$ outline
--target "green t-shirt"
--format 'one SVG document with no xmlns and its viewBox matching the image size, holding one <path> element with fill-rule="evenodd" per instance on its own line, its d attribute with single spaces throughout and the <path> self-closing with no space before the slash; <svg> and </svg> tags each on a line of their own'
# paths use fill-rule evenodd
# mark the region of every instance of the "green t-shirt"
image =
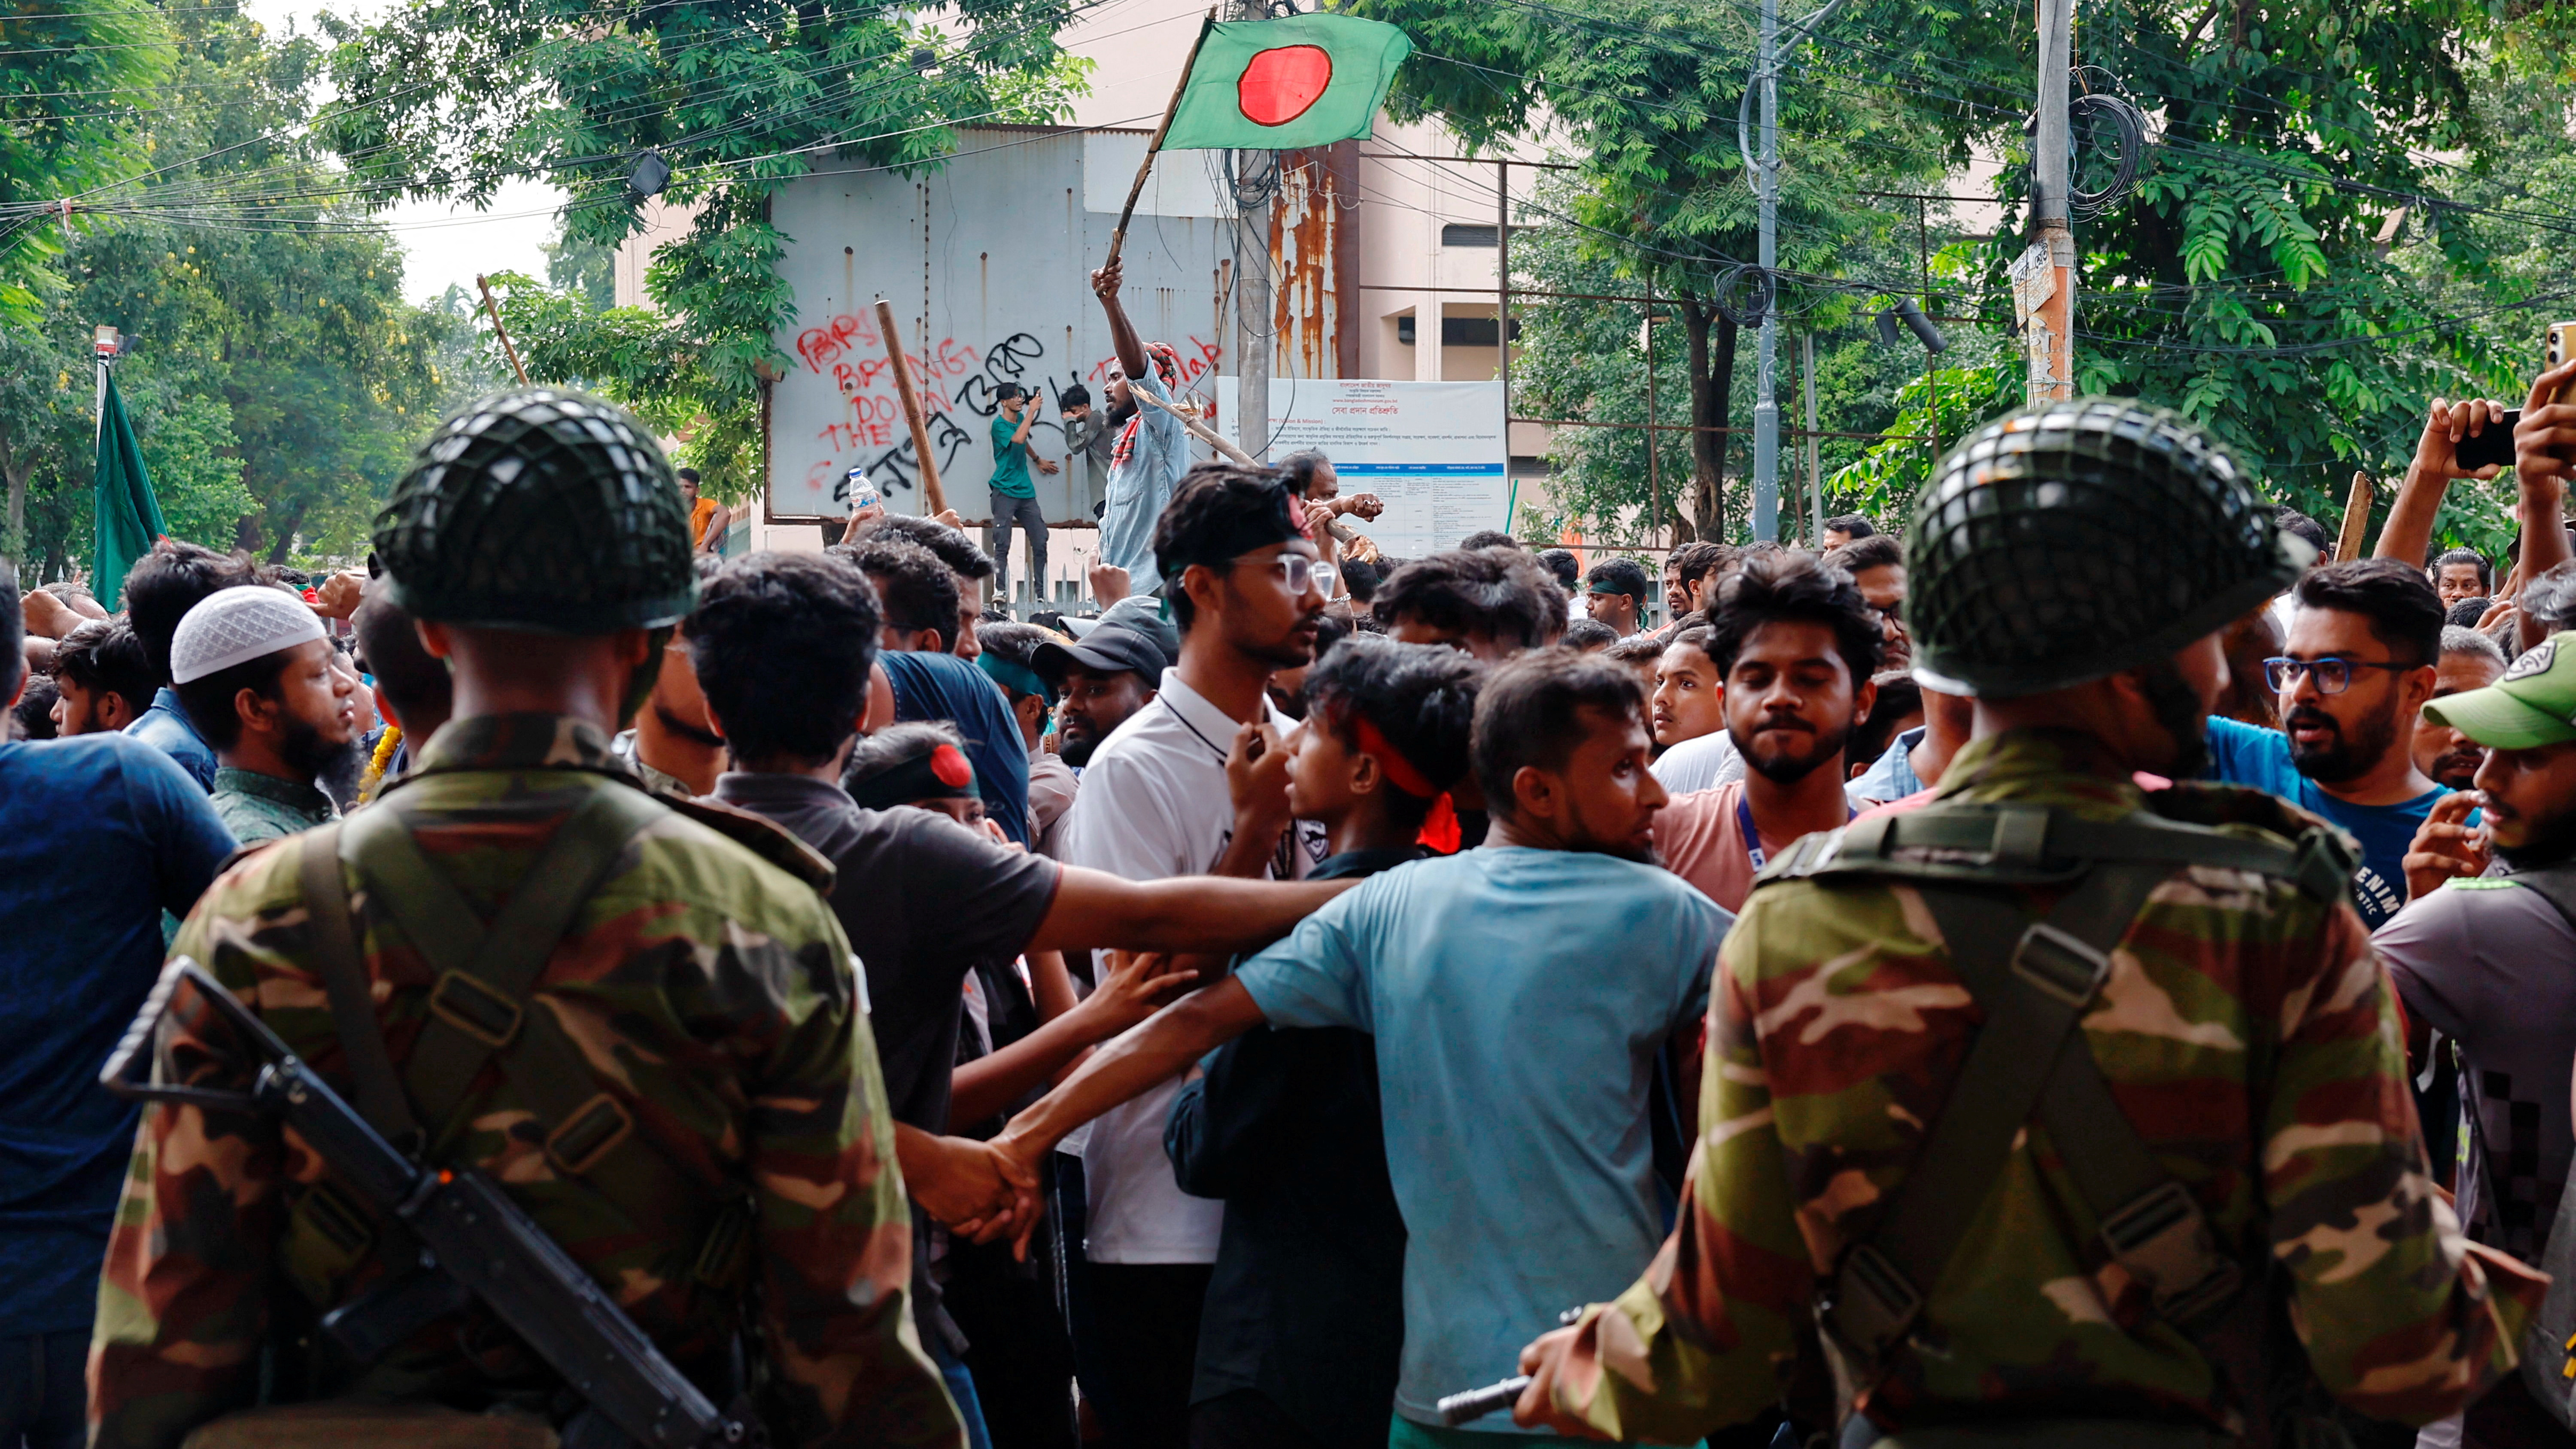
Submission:
<svg viewBox="0 0 2576 1449">
<path fill-rule="evenodd" d="M 1027 446 L 1024 442 L 1015 443 L 1013 439 L 1019 426 L 1005 414 L 997 412 L 991 423 L 991 437 L 996 462 L 989 486 L 994 493 L 1023 498 L 1034 496 L 1034 487 L 1029 475 Z"/>
</svg>

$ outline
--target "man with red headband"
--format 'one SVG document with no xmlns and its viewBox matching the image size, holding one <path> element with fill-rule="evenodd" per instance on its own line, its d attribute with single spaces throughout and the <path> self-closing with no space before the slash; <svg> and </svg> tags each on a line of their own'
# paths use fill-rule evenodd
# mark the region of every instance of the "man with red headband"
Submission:
<svg viewBox="0 0 2576 1449">
<path fill-rule="evenodd" d="M 1652 819 L 1666 798 L 1648 770 L 1647 702 L 1632 670 L 1593 655 L 1526 651 L 1480 679 L 1469 753 L 1494 829 L 1481 847 L 1379 873 L 1308 917 L 1288 937 L 1104 1047 L 992 1141 L 1011 1180 L 1033 1195 L 1042 1154 L 1081 1123 L 1186 1072 L 1206 1054 L 1258 1026 L 1353 1029 L 1371 1035 L 1389 1182 L 1406 1226 L 1401 1347 L 1389 1449 L 1440 1449 L 1438 1398 L 1489 1378 L 1529 1331 L 1650 1258 L 1664 1228 L 1647 1129 L 1653 1056 L 1676 1036 L 1697 1032 L 1718 944 L 1732 917 L 1652 861 Z M 1095 802 L 1088 775 L 1075 817 Z"/>
<path fill-rule="evenodd" d="M 1153 550 L 1155 525 L 1191 462 L 1188 434 L 1177 414 L 1138 400 L 1138 393 L 1169 404 L 1182 385 L 1179 355 L 1168 343 L 1143 343 L 1120 303 L 1121 265 L 1114 260 L 1092 274 L 1092 284 L 1104 309 L 1119 365 L 1103 386 L 1111 424 L 1119 429 L 1112 453 L 1100 539 L 1102 563 L 1127 570 L 1134 593 L 1149 593 L 1163 581 Z"/>
<path fill-rule="evenodd" d="M 1188 1435 L 1193 1446 L 1346 1445 L 1384 1442 L 1404 1331 L 1400 1278 L 1406 1235 L 1389 1176 L 1372 1039 L 1346 1026 L 1282 1031 L 1263 1024 L 1214 1052 L 1174 1101 L 1162 1141 L 1184 1193 L 1226 1200 L 1225 1222 L 1198 1336 Z M 1237 815 L 1321 823 L 1331 852 L 1308 880 L 1370 877 L 1424 857 L 1425 821 L 1454 820 L 1447 793 L 1468 775 L 1472 717 L 1483 666 L 1458 650 L 1357 634 L 1328 650 L 1306 675 L 1304 727 L 1232 777 Z"/>
</svg>

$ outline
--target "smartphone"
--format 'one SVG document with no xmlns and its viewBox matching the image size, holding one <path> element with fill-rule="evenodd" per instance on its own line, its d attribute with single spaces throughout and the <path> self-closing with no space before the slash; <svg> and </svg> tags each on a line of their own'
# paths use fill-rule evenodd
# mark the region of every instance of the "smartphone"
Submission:
<svg viewBox="0 0 2576 1449">
<path fill-rule="evenodd" d="M 2547 366 L 2554 369 L 2572 358 L 2576 358 L 2576 321 L 2555 322 L 2549 327 L 2547 337 Z M 2563 386 L 2551 402 L 2563 402 L 2567 400 L 2568 389 Z"/>
<path fill-rule="evenodd" d="M 2522 416 L 2520 408 L 2506 411 L 2500 421 L 2489 421 L 2481 432 L 2460 438 L 2455 450 L 2456 463 L 2462 471 L 2473 472 L 2491 464 L 2510 468 L 2515 461 L 2513 433 Z"/>
</svg>

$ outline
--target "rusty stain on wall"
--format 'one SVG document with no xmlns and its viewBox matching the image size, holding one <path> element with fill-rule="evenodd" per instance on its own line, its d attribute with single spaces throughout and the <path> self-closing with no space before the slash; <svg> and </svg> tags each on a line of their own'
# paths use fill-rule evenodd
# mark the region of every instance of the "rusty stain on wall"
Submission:
<svg viewBox="0 0 2576 1449">
<path fill-rule="evenodd" d="M 1354 167 L 1355 144 L 1346 142 L 1327 148 L 1281 154 L 1281 185 L 1270 211 L 1270 247 L 1278 280 L 1273 303 L 1276 346 L 1274 376 L 1324 378 L 1340 376 L 1357 361 L 1342 344 L 1355 241 L 1347 211 L 1356 199 Z"/>
</svg>

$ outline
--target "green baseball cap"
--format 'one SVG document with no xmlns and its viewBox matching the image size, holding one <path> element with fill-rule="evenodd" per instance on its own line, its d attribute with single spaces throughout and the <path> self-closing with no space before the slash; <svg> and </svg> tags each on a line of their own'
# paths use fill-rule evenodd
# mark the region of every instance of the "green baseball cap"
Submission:
<svg viewBox="0 0 2576 1449">
<path fill-rule="evenodd" d="M 2556 633 L 2513 662 L 2493 686 L 2448 696 L 2424 705 L 2423 714 L 2436 723 L 2455 728 L 2479 745 L 2493 748 L 2526 749 L 2576 741 L 2576 631 Z"/>
</svg>

